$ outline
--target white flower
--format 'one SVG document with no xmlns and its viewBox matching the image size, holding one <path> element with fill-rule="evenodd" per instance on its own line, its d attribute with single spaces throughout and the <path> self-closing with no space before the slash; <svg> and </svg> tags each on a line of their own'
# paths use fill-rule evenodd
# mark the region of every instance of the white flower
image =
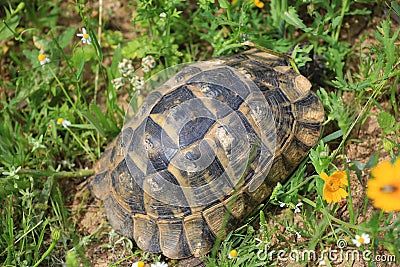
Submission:
<svg viewBox="0 0 400 267">
<path fill-rule="evenodd" d="M 135 70 L 133 65 L 133 61 L 125 58 L 120 62 L 119 61 L 118 67 L 119 71 L 122 75 L 122 76 L 127 78 L 129 79 L 135 75 Z"/>
<path fill-rule="evenodd" d="M 13 178 L 18 180 L 19 179 L 19 175 L 17 173 L 20 171 L 21 167 L 22 166 L 20 166 L 16 168 L 14 167 L 16 166 L 10 166 L 12 167 L 8 170 L 10 171 L 3 171 L 2 174 L 9 177 L 9 178 Z"/>
<path fill-rule="evenodd" d="M 125 85 L 125 81 L 123 77 L 118 77 L 120 78 L 116 78 L 111 81 L 115 89 L 118 90 L 124 86 Z"/>
<path fill-rule="evenodd" d="M 133 263 L 131 267 L 144 267 L 145 263 L 144 265 L 144 262 L 140 261 Z"/>
<path fill-rule="evenodd" d="M 143 72 L 148 72 L 155 67 L 156 63 L 155 59 L 150 55 L 147 56 L 142 59 L 142 68 Z"/>
<path fill-rule="evenodd" d="M 65 128 L 69 127 L 71 124 L 71 122 L 62 118 L 60 118 L 57 120 L 57 124 L 61 125 Z"/>
<path fill-rule="evenodd" d="M 62 126 L 65 128 L 66 128 L 71 125 L 71 122 L 67 120 L 65 120 L 62 122 Z"/>
<path fill-rule="evenodd" d="M 150 68 L 148 66 L 144 65 L 142 65 L 142 71 L 146 73 L 150 72 Z"/>
<path fill-rule="evenodd" d="M 82 30 L 82 33 L 81 34 L 77 34 L 78 37 L 82 37 L 81 39 L 84 44 L 88 43 L 86 44 L 90 45 L 91 43 L 91 39 L 85 28 L 83 26 Z"/>
<path fill-rule="evenodd" d="M 296 204 L 296 209 L 295 207 L 294 213 L 300 213 L 301 211 L 300 207 L 304 204 L 302 202 L 298 202 L 300 203 Z"/>
<path fill-rule="evenodd" d="M 286 203 L 279 201 L 278 202 L 280 207 L 282 208 L 286 206 Z"/>
<path fill-rule="evenodd" d="M 131 78 L 129 82 L 130 82 L 135 90 L 140 92 L 144 87 L 145 84 L 144 77 L 140 76 L 137 76 L 135 73 L 132 78 Z"/>
<path fill-rule="evenodd" d="M 151 264 L 151 267 L 168 267 L 168 264 L 164 262 L 156 262 L 155 264 Z"/>
<path fill-rule="evenodd" d="M 159 14 L 159 16 L 162 20 L 166 18 L 167 16 L 168 15 L 164 12 L 163 12 Z"/>
<path fill-rule="evenodd" d="M 44 54 L 43 53 L 39 53 L 38 58 L 38 62 L 39 60 L 40 66 L 41 64 L 43 68 L 45 64 L 50 63 L 50 59 Z"/>
<path fill-rule="evenodd" d="M 368 234 L 363 233 L 361 236 L 357 235 L 356 234 L 355 239 L 352 239 L 352 242 L 358 247 L 359 247 L 363 244 L 369 244 L 370 242 L 370 238 Z"/>
<path fill-rule="evenodd" d="M 296 232 L 296 236 L 298 240 L 299 239 L 302 237 L 300 233 L 298 232 Z"/>
<path fill-rule="evenodd" d="M 39 139 L 38 140 L 34 139 L 36 138 L 28 137 L 28 141 L 29 143 L 32 147 L 31 153 L 32 152 L 33 152 L 37 149 L 44 149 L 47 147 L 42 144 L 43 140 L 43 135 L 40 135 Z"/>
</svg>

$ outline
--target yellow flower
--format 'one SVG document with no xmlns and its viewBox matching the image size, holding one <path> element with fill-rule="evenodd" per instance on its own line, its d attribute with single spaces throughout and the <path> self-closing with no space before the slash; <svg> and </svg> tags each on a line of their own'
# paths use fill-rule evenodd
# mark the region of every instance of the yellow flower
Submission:
<svg viewBox="0 0 400 267">
<path fill-rule="evenodd" d="M 372 169 L 372 176 L 375 178 L 369 180 L 367 186 L 367 196 L 374 201 L 373 205 L 386 211 L 400 211 L 400 158 L 398 158 L 393 165 L 390 161 L 384 161 L 382 162 Z"/>
<path fill-rule="evenodd" d="M 264 3 L 258 0 L 254 0 L 254 4 L 259 8 L 263 8 L 264 7 Z"/>
<path fill-rule="evenodd" d="M 133 262 L 132 267 L 144 267 L 145 266 L 144 262 L 140 261 L 134 263 Z"/>
<path fill-rule="evenodd" d="M 348 185 L 347 176 L 345 172 L 341 171 L 336 171 L 329 176 L 324 172 L 321 173 L 320 176 L 325 182 L 323 190 L 323 199 L 327 201 L 329 203 L 334 202 L 338 202 L 343 198 L 345 198 L 348 194 L 343 188 L 343 187 Z"/>
<path fill-rule="evenodd" d="M 265 7 L 264 6 L 264 3 L 258 0 L 253 0 L 254 3 L 256 7 L 261 8 Z M 236 3 L 238 1 L 236 0 L 232 0 L 231 3 L 232 5 Z"/>
<path fill-rule="evenodd" d="M 233 249 L 235 250 L 231 250 L 228 255 L 228 258 L 231 259 L 238 257 L 237 256 L 237 250 Z"/>
</svg>

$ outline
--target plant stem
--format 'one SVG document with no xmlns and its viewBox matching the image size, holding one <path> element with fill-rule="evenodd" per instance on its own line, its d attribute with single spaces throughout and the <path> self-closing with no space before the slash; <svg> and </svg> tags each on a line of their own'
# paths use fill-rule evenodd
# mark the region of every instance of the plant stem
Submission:
<svg viewBox="0 0 400 267">
<path fill-rule="evenodd" d="M 98 34 L 97 32 L 98 37 L 97 38 L 99 46 L 101 45 L 101 41 L 102 25 L 102 16 L 103 4 L 103 0 L 100 0 L 99 3 L 99 17 L 98 24 L 99 22 L 98 29 Z M 100 63 L 96 65 L 95 77 L 95 81 L 94 86 L 95 86 L 94 93 L 94 98 L 93 96 L 94 102 L 96 102 L 98 89 L 99 87 L 99 74 L 101 61 Z"/>
<path fill-rule="evenodd" d="M 325 208 L 322 208 L 321 211 L 328 219 L 346 227 L 359 230 L 360 231 L 369 232 L 370 230 L 371 229 L 367 228 L 349 223 L 346 222 L 336 218 L 329 213 Z M 303 197 L 301 197 L 301 200 L 306 203 L 315 208 L 316 208 L 316 204 L 314 202 L 307 198 Z"/>
<path fill-rule="evenodd" d="M 63 84 L 58 78 L 54 71 L 51 67 L 47 67 L 47 68 L 50 72 L 56 81 L 58 85 L 59 85 L 68 101 L 71 105 L 74 111 L 76 111 L 77 114 L 81 120 L 82 122 L 83 120 L 82 113 L 78 112 L 78 108 L 76 107 L 75 103 L 71 98 L 65 88 Z"/>
<path fill-rule="evenodd" d="M 34 266 L 33 264 L 33 267 L 37 267 L 51 252 L 54 248 L 58 240 L 58 238 L 54 238 L 52 233 L 53 240 L 52 238 L 52 242 L 49 247 L 43 254 L 41 258 L 39 260 Z"/>
<path fill-rule="evenodd" d="M 335 32 L 334 38 L 337 42 L 338 41 L 341 28 L 345 14 L 348 10 L 349 8 L 349 4 L 348 0 L 343 0 L 342 3 L 342 5 L 340 17 L 340 21 Z"/>
<path fill-rule="evenodd" d="M 85 151 L 90 157 L 93 162 L 96 161 L 96 157 L 93 153 L 93 152 L 90 151 L 89 148 L 86 147 L 81 141 L 78 137 L 72 130 L 67 127 L 68 128 L 66 128 L 73 137 Z"/>
<path fill-rule="evenodd" d="M 82 170 L 70 172 L 64 171 L 56 172 L 58 171 L 49 171 L 33 170 L 29 170 L 21 169 L 19 173 L 27 175 L 30 175 L 34 177 L 51 176 L 55 178 L 78 178 L 87 177 L 92 175 L 95 173 L 94 170 Z"/>
</svg>

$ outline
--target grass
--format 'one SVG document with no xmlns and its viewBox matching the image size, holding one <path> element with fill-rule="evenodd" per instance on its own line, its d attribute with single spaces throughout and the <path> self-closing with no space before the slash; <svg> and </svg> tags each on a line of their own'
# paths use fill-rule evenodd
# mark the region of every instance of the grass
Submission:
<svg viewBox="0 0 400 267">
<path fill-rule="evenodd" d="M 75 217 L 86 208 L 73 210 L 71 206 L 79 183 L 92 174 L 92 165 L 100 156 L 105 147 L 118 133 L 123 124 L 127 102 L 121 98 L 128 95 L 134 111 L 143 99 L 142 81 L 159 71 L 174 65 L 242 51 L 245 40 L 284 54 L 292 49 L 292 54 L 299 68 L 309 60 L 305 56 L 312 48 L 316 61 L 322 61 L 324 76 L 316 81 L 315 89 L 325 108 L 326 118 L 321 140 L 287 183 L 277 186 L 269 200 L 257 209 L 241 228 L 229 235 L 219 248 L 207 257 L 208 266 L 256 266 L 294 264 L 296 258 L 304 266 L 309 260 L 316 264 L 323 258 L 327 266 L 335 266 L 340 261 L 327 256 L 329 250 L 357 251 L 368 254 L 368 258 L 382 261 L 358 260 L 371 267 L 400 261 L 400 238 L 398 213 L 375 208 L 365 192 L 371 169 L 384 160 L 394 160 L 399 156 L 400 141 L 399 96 L 400 52 L 398 24 L 393 17 L 400 14 L 400 8 L 395 0 L 391 3 L 370 1 L 360 3 L 350 0 L 316 1 L 306 4 L 302 1 L 270 0 L 261 8 L 254 6 L 252 1 L 201 0 L 197 1 L 127 1 L 133 38 L 127 39 L 126 34 L 111 24 L 115 16 L 121 18 L 124 14 L 113 13 L 104 0 L 93 6 L 81 0 L 72 3 L 64 1 L 20 1 L 8 0 L 1 6 L 0 40 L 2 47 L 0 54 L 0 201 L 3 205 L 0 214 L 0 266 L 90 266 L 94 260 L 87 254 L 99 240 L 109 239 L 101 251 L 111 254 L 118 249 L 124 251 L 124 256 L 112 261 L 112 266 L 126 266 L 139 259 L 148 263 L 167 259 L 139 251 L 131 241 L 118 235 L 101 225 L 90 233 L 81 232 Z M 346 201 L 329 204 L 323 199 L 323 180 L 317 175 L 323 172 L 330 174 L 335 170 L 346 171 L 349 183 Z M 120 71 L 123 58 L 129 58 L 134 70 L 140 69 L 145 56 L 152 56 L 157 64 L 148 72 L 127 71 L 122 78 Z M 364 31 L 347 38 L 353 25 L 349 21 L 366 17 L 372 22 Z M 362 158 L 347 158 L 351 148 L 366 143 L 370 144 L 368 154 Z M 373 119 L 377 122 L 376 133 L 373 138 L 361 133 L 363 126 Z M 355 236 L 366 232 L 372 241 L 357 248 L 352 242 Z M 90 45 L 83 44 L 77 35 L 84 26 L 87 30 L 91 41 Z M 343 266 L 360 266 L 353 257 L 340 260 Z M 42 66 L 37 58 L 41 54 L 51 60 Z M 232 248 L 237 250 L 238 258 L 227 259 Z M 316 256 L 303 257 L 303 251 L 315 251 Z M 87 194 L 80 203 L 83 208 Z M 306 46 L 295 46 L 306 41 Z"/>
</svg>

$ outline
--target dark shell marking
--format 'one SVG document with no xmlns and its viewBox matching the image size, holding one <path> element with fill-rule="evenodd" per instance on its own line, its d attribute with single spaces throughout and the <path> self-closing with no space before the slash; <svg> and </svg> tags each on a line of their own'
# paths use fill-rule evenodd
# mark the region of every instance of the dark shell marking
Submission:
<svg viewBox="0 0 400 267">
<path fill-rule="evenodd" d="M 251 50 L 239 55 L 224 57 L 187 66 L 149 95 L 137 112 L 125 125 L 121 133 L 108 147 L 95 167 L 96 174 L 90 181 L 91 189 L 95 196 L 102 200 L 111 225 L 122 234 L 133 239 L 142 250 L 163 254 L 168 257 L 178 259 L 193 256 L 202 256 L 211 250 L 217 238 L 223 238 L 251 213 L 254 208 L 269 196 L 277 182 L 283 182 L 295 169 L 318 139 L 324 115 L 322 106 L 315 94 L 310 91 L 311 84 L 306 78 L 296 73 L 280 58 L 255 50 Z M 259 121 L 247 103 L 254 100 L 252 86 L 262 93 L 270 108 L 270 114 L 259 113 Z M 244 137 L 247 143 L 239 147 L 234 141 Z M 265 119 L 273 124 L 272 128 L 265 124 Z M 200 166 L 205 160 L 208 166 Z M 267 137 L 260 143 L 262 136 Z M 196 108 L 189 109 L 186 105 Z"/>
</svg>

